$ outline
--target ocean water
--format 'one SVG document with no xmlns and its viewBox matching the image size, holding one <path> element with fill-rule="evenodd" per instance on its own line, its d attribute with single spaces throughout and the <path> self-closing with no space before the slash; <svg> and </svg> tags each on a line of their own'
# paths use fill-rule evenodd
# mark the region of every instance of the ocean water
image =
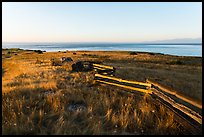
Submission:
<svg viewBox="0 0 204 137">
<path fill-rule="evenodd" d="M 42 50 L 47 52 L 56 51 L 67 51 L 65 50 L 72 51 L 84 50 L 97 51 L 135 51 L 150 52 L 167 54 L 181 56 L 195 56 L 202 57 L 202 44 L 153 44 L 148 44 L 140 43 L 142 44 L 136 43 L 2 43 L 2 48 L 17 48 L 33 50 Z"/>
</svg>

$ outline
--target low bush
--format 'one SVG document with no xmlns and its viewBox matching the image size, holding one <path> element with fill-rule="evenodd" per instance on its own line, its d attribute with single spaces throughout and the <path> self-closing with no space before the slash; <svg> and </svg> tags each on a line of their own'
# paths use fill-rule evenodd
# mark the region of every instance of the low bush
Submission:
<svg viewBox="0 0 204 137">
<path fill-rule="evenodd" d="M 43 51 L 39 50 L 35 50 L 33 51 L 39 54 L 43 54 Z"/>
<path fill-rule="evenodd" d="M 130 52 L 130 55 L 137 55 L 137 52 Z"/>
</svg>

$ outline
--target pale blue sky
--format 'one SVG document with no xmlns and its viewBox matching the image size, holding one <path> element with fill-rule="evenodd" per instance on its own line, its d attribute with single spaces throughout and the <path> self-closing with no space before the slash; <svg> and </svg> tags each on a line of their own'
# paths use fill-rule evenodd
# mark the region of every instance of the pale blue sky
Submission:
<svg viewBox="0 0 204 137">
<path fill-rule="evenodd" d="M 133 2 L 129 3 L 119 2 L 108 3 L 94 2 L 96 3 L 68 2 L 64 3 L 60 2 L 29 3 L 13 2 L 2 2 L 2 38 L 4 42 L 136 42 L 158 40 L 184 38 L 202 38 L 202 2 L 173 2 L 169 3 L 165 2 L 164 3 L 152 2 Z"/>
</svg>

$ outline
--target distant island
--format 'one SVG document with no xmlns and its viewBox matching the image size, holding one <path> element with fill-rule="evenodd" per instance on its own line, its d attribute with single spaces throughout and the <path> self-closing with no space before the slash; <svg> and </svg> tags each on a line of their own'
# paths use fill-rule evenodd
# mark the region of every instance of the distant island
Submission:
<svg viewBox="0 0 204 137">
<path fill-rule="evenodd" d="M 198 44 L 198 45 L 202 44 L 202 38 L 184 38 L 180 39 L 175 39 L 163 40 L 149 41 L 144 41 L 140 43 L 149 43 L 154 44 L 152 43 L 157 44 L 188 44 L 186 45 L 190 44 L 194 44 L 192 45 Z"/>
</svg>

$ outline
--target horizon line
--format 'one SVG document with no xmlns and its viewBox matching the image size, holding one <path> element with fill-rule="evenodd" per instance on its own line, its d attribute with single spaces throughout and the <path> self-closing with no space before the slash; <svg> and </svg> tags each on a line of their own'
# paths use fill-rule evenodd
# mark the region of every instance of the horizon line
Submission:
<svg viewBox="0 0 204 137">
<path fill-rule="evenodd" d="M 3 43 L 1 44 L 6 43 L 20 43 L 18 44 L 23 43 L 31 43 L 29 44 L 34 43 L 113 43 L 117 44 L 118 43 L 118 44 L 123 43 L 127 44 L 126 43 L 132 44 L 130 43 L 135 44 L 202 44 L 202 42 L 1 42 Z"/>
</svg>

